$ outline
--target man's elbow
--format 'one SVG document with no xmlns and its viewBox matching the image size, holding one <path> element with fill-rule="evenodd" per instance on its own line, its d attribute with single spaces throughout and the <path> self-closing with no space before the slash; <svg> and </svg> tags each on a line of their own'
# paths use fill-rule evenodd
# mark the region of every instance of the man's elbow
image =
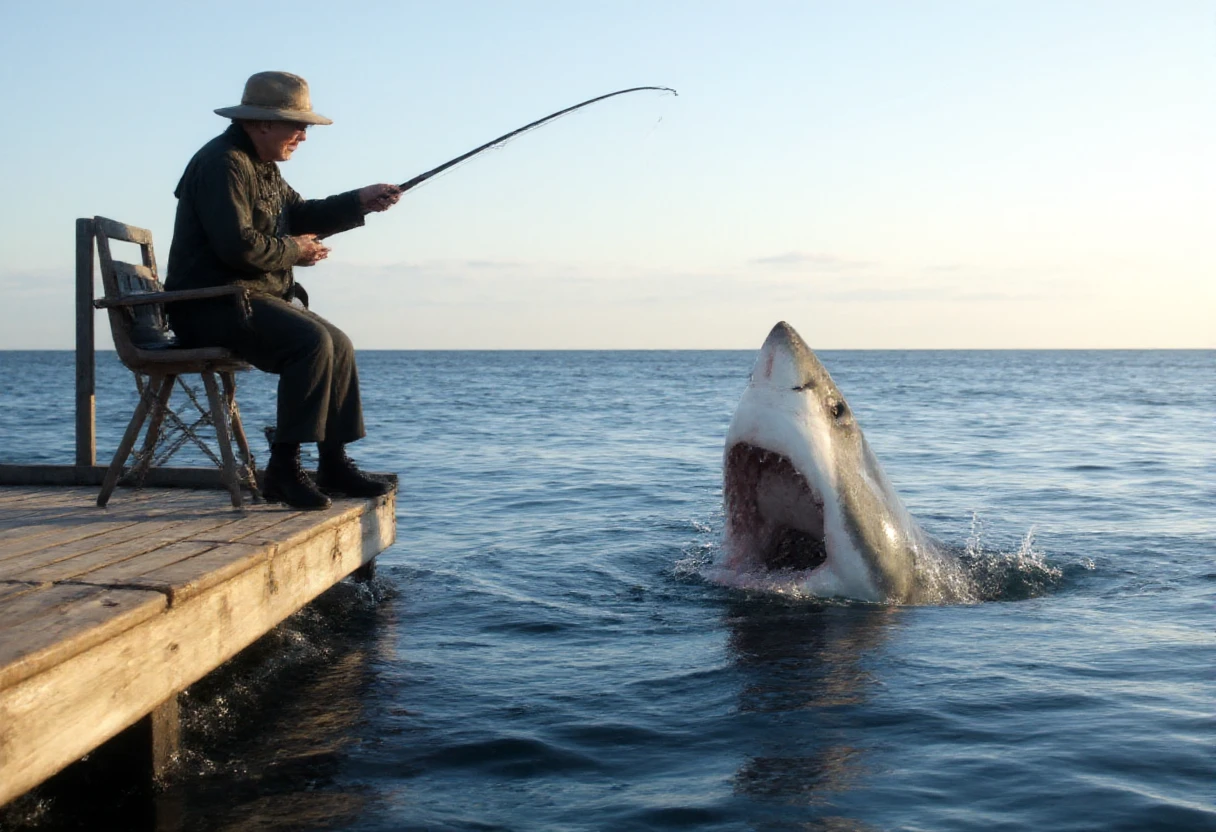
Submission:
<svg viewBox="0 0 1216 832">
<path fill-rule="evenodd" d="M 283 268 L 286 257 L 285 246 L 274 239 L 258 239 L 242 235 L 216 252 L 229 268 L 248 273 L 262 273 Z"/>
<path fill-rule="evenodd" d="M 228 269 L 248 273 L 259 273 L 267 270 L 260 264 L 262 259 L 255 250 L 249 247 L 242 246 L 229 248 L 218 252 L 220 259 Z"/>
</svg>

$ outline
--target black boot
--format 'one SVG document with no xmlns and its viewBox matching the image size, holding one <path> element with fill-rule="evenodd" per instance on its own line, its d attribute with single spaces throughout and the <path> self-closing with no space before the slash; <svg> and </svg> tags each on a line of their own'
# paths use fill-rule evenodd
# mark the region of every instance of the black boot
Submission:
<svg viewBox="0 0 1216 832">
<path fill-rule="evenodd" d="M 275 443 L 272 447 L 270 459 L 265 470 L 263 494 L 267 502 L 282 502 L 294 508 L 305 510 L 322 510 L 331 507 L 331 500 L 320 492 L 301 466 L 299 443 Z"/>
<path fill-rule="evenodd" d="M 392 484 L 359 471 L 356 465 L 346 454 L 342 443 L 318 443 L 319 459 L 317 485 L 320 490 L 327 494 L 359 498 L 368 498 L 381 496 L 389 493 L 393 488 Z"/>
</svg>

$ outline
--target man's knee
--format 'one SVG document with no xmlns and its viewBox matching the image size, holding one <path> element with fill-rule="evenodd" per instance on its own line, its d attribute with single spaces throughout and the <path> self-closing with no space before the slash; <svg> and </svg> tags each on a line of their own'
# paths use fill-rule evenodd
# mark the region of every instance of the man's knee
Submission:
<svg viewBox="0 0 1216 832">
<path fill-rule="evenodd" d="M 313 351 L 320 356 L 324 356 L 326 360 L 333 361 L 336 351 L 336 345 L 329 332 L 323 328 L 318 328 L 313 335 Z"/>
<path fill-rule="evenodd" d="M 258 352 L 273 356 L 274 363 L 282 365 L 304 361 L 311 363 L 320 362 L 328 364 L 333 361 L 334 345 L 327 326 L 320 319 L 277 298 L 254 298 L 251 304 L 253 308 L 252 325 L 246 330 L 245 337 Z"/>
<path fill-rule="evenodd" d="M 305 360 L 313 364 L 329 365 L 333 363 L 335 354 L 335 344 L 327 328 L 311 320 L 303 319 L 290 329 L 290 351 L 297 360 Z"/>
<path fill-rule="evenodd" d="M 332 351 L 335 363 L 340 363 L 353 362 L 354 358 L 354 347 L 352 342 L 348 336 L 340 329 L 331 326 L 328 331 L 332 344 Z"/>
</svg>

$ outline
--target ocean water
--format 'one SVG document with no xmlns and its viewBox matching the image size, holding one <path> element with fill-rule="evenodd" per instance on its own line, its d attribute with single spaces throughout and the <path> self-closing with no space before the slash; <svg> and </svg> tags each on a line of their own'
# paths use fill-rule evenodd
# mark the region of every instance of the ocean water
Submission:
<svg viewBox="0 0 1216 832">
<path fill-rule="evenodd" d="M 382 555 L 373 586 L 341 585 L 184 696 L 187 736 L 183 768 L 149 803 L 110 792 L 35 792 L 0 815 L 4 830 L 90 828 L 214 830 L 1216 830 L 1216 352 L 864 352 L 821 353 L 906 505 L 928 531 L 964 555 L 988 600 L 978 604 L 904 607 L 817 600 L 780 590 L 741 590 L 714 579 L 722 532 L 722 440 L 755 354 L 748 352 L 365 352 L 359 357 L 370 436 L 351 450 L 364 467 L 399 472 L 398 542 Z M 71 353 L 0 353 L 0 461 L 71 461 Z M 106 354 L 99 356 L 99 448 L 114 447 L 133 399 L 129 376 Z M 254 434 L 273 414 L 274 379 L 254 373 L 241 380 L 241 407 Z"/>
</svg>

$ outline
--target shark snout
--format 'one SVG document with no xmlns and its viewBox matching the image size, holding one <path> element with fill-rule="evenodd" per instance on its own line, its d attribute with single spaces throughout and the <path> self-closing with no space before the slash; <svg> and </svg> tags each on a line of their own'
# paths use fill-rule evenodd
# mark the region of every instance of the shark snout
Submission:
<svg viewBox="0 0 1216 832">
<path fill-rule="evenodd" d="M 762 346 L 752 377 L 752 384 L 770 384 L 779 388 L 791 389 L 803 387 L 820 373 L 824 372 L 813 352 L 797 332 L 788 323 L 781 321 L 774 326 Z"/>
</svg>

